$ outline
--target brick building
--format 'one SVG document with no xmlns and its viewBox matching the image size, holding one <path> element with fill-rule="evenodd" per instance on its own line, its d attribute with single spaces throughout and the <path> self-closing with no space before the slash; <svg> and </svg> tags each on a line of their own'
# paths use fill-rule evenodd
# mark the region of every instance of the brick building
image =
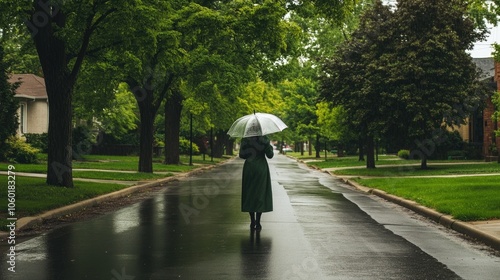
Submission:
<svg viewBox="0 0 500 280">
<path fill-rule="evenodd" d="M 498 151 L 500 147 L 500 137 L 495 136 L 495 130 L 499 129 L 499 121 L 494 121 L 492 117 L 496 109 L 494 105 L 491 100 L 490 96 L 486 101 L 486 105 L 483 111 L 483 139 L 483 154 L 487 160 L 489 156 L 498 156 Z M 495 90 L 498 90 L 500 87 L 500 62 L 494 62 L 492 58 L 492 63 L 494 67 L 493 80 L 495 86 Z"/>
</svg>

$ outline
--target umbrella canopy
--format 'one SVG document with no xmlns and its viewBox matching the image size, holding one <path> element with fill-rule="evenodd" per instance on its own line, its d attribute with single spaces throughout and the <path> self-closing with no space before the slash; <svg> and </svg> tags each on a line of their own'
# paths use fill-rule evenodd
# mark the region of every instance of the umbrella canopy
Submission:
<svg viewBox="0 0 500 280">
<path fill-rule="evenodd" d="M 244 116 L 236 120 L 232 125 L 227 134 L 233 137 L 243 137 L 261 136 L 279 132 L 288 127 L 281 119 L 274 115 L 265 113 L 254 113 L 249 115 Z"/>
</svg>

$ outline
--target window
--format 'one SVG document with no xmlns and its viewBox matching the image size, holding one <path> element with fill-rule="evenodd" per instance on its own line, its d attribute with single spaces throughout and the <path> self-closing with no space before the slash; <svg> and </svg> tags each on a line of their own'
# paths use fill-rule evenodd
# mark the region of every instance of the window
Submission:
<svg viewBox="0 0 500 280">
<path fill-rule="evenodd" d="M 27 105 L 25 102 L 21 102 L 20 104 L 19 117 L 19 130 L 21 134 L 27 133 Z"/>
</svg>

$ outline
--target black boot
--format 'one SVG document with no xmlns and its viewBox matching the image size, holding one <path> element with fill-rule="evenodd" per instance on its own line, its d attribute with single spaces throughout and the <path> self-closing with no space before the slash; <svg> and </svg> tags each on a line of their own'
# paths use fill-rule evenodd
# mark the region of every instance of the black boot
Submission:
<svg viewBox="0 0 500 280">
<path fill-rule="evenodd" d="M 262 212 L 257 212 L 256 214 L 255 229 L 257 230 L 261 230 L 262 228 L 261 224 L 260 223 L 261 218 L 262 214 Z"/>
<path fill-rule="evenodd" d="M 253 230 L 255 228 L 256 222 L 255 216 L 255 212 L 249 212 L 250 217 L 251 221 L 250 228 L 251 229 Z"/>
</svg>

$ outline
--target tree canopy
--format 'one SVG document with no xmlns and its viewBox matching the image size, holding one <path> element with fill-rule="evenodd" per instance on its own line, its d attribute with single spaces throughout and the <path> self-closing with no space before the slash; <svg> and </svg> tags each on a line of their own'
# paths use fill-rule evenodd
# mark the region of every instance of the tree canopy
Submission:
<svg viewBox="0 0 500 280">
<path fill-rule="evenodd" d="M 428 147 L 423 146 L 433 142 L 433 134 L 445 125 L 462 124 L 473 106 L 477 106 L 481 98 L 477 90 L 478 84 L 476 68 L 466 51 L 482 36 L 475 28 L 474 23 L 467 15 L 467 5 L 462 1 L 446 1 L 442 0 L 430 2 L 415 0 L 417 1 L 400 1 L 394 11 L 383 5 L 381 1 L 376 1 L 374 7 L 366 12 L 362 18 L 360 28 L 353 33 L 352 37 L 340 46 L 335 56 L 324 65 L 324 73 L 322 79 L 322 95 L 336 105 L 342 105 L 346 111 L 353 127 L 364 137 L 368 152 L 373 151 L 373 137 L 382 137 L 396 141 L 395 137 L 409 141 L 397 144 L 417 151 L 422 160 L 422 167 L 425 167 Z M 369 156 L 366 167 L 374 167 L 374 160 Z"/>
</svg>

